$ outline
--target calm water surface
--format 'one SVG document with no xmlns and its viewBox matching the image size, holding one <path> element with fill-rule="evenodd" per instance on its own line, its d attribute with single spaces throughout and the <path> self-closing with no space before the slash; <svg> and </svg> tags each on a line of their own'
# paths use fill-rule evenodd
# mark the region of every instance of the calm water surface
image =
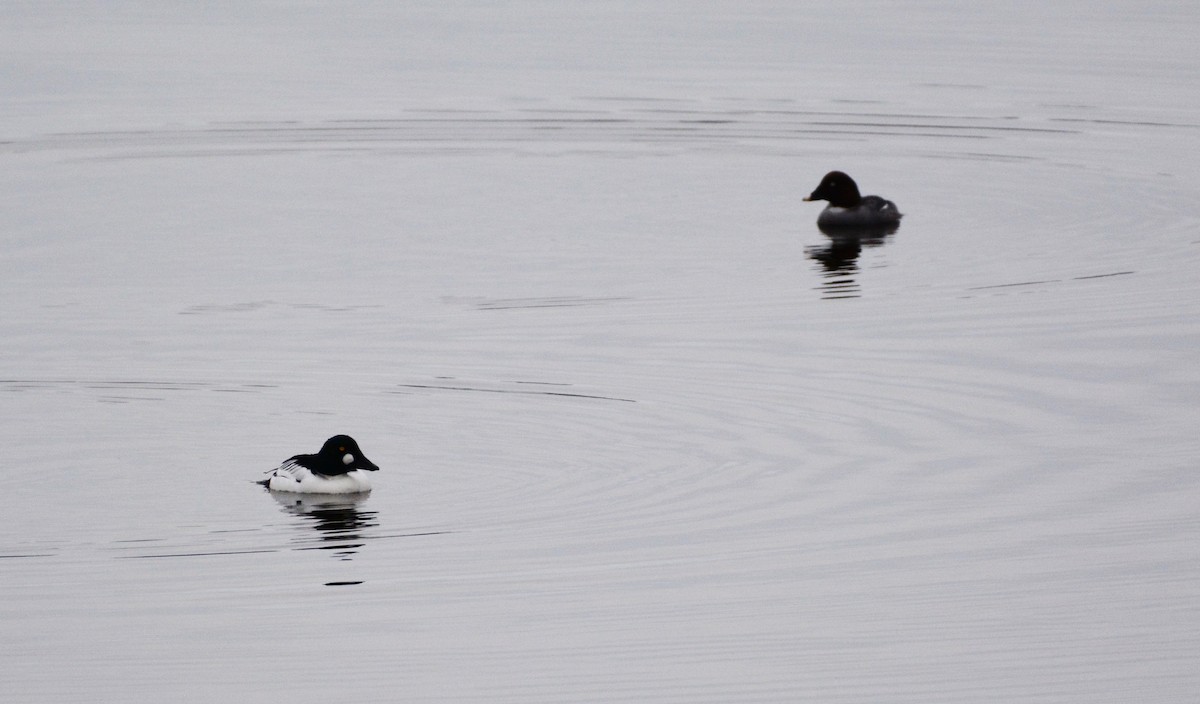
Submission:
<svg viewBox="0 0 1200 704">
<path fill-rule="evenodd" d="M 500 11 L 486 5 L 234 7 L 203 11 L 149 4 L 5 7 L 0 113 L 0 421 L 6 501 L 0 525 L 0 678 L 8 702 L 187 701 L 704 702 L 1185 702 L 1200 696 L 1200 483 L 1196 471 L 1200 384 L 1200 123 L 1198 11 L 1186 2 L 989 10 L 948 3 L 872 4 L 847 23 L 843 5 L 634 3 L 583 10 L 527 1 Z M 369 498 L 326 500 L 271 495 L 253 484 L 267 469 L 341 431 L 353 434 L 381 469 Z M 820 205 L 799 201 L 834 167 L 907 213 L 898 232 L 832 240 L 814 226 Z"/>
</svg>

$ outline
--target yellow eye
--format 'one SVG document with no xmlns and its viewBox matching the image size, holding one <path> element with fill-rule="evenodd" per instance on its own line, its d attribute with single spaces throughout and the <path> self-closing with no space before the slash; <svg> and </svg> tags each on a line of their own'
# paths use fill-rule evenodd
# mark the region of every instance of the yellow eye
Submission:
<svg viewBox="0 0 1200 704">
<path fill-rule="evenodd" d="M 341 452 L 345 452 L 345 447 L 343 446 L 344 447 L 339 447 L 339 451 Z"/>
</svg>

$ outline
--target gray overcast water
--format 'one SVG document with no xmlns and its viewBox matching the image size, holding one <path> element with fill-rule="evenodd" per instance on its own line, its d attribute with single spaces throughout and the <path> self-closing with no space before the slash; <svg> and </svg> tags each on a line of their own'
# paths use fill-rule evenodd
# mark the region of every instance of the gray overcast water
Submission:
<svg viewBox="0 0 1200 704">
<path fill-rule="evenodd" d="M 1200 6 L 1190 2 L 1020 3 L 991 7 L 960 3 L 234 3 L 92 2 L 0 4 L 0 429 L 5 506 L 0 516 L 0 688 L 5 702 L 202 702 L 775 703 L 1192 702 L 1200 698 L 1200 276 Z M 252 483 L 289 455 L 314 451 L 333 433 L 351 433 L 380 468 L 368 499 L 273 496 Z M 897 233 L 830 239 L 815 227 L 821 204 L 801 202 L 829 169 L 842 169 L 906 213 Z"/>
</svg>

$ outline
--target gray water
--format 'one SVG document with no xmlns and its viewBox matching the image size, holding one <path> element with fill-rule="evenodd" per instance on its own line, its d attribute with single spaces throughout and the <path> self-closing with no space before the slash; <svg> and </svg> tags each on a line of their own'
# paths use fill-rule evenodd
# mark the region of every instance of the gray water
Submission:
<svg viewBox="0 0 1200 704">
<path fill-rule="evenodd" d="M 1200 52 L 1194 3 L 959 4 L 563 3 L 243 4 L 81 3 L 0 7 L 0 428 L 6 503 L 0 522 L 0 683 L 6 702 L 331 702 L 1191 702 L 1200 694 L 1200 484 L 1196 473 L 1200 383 Z M 253 484 L 268 469 L 342 431 L 381 467 L 369 499 L 328 500 L 273 496 Z M 897 233 L 847 244 L 816 230 L 817 204 L 800 201 L 834 167 L 907 213 Z"/>
</svg>

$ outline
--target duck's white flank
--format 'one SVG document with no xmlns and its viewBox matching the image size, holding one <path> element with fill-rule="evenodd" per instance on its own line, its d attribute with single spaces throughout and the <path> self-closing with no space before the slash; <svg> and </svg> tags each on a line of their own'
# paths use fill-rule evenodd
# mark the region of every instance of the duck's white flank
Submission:
<svg viewBox="0 0 1200 704">
<path fill-rule="evenodd" d="M 288 460 L 278 468 L 271 471 L 267 486 L 272 491 L 301 493 L 344 494 L 364 493 L 372 491 L 366 472 L 355 470 L 344 474 L 329 476 L 317 474 L 292 460 Z"/>
</svg>

